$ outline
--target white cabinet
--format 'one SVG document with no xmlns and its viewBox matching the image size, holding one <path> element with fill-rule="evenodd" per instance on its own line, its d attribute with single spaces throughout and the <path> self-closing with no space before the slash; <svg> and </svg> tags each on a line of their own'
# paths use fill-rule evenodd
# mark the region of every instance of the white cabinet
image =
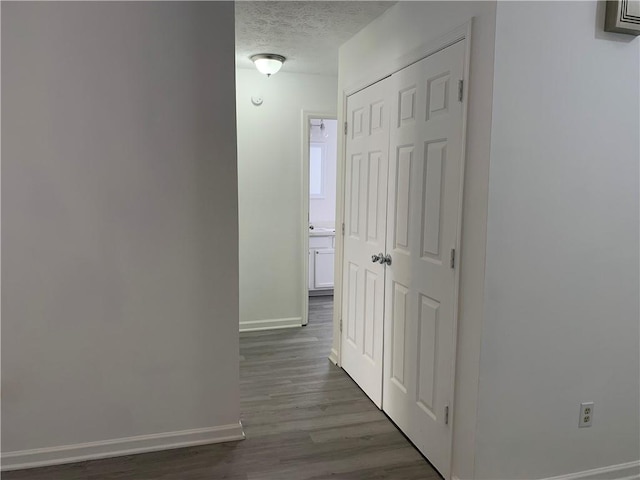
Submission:
<svg viewBox="0 0 640 480">
<path fill-rule="evenodd" d="M 315 293 L 330 293 L 334 285 L 334 265 L 335 251 L 334 249 L 335 235 L 316 235 L 309 237 L 309 291 Z"/>
<path fill-rule="evenodd" d="M 321 249 L 315 250 L 314 259 L 314 289 L 333 288 L 334 282 L 334 259 L 335 251 L 332 247 L 325 249 Z"/>
<path fill-rule="evenodd" d="M 333 243 L 335 236 L 333 235 L 325 235 L 319 236 L 309 236 L 309 249 L 316 249 L 333 248 Z"/>
</svg>

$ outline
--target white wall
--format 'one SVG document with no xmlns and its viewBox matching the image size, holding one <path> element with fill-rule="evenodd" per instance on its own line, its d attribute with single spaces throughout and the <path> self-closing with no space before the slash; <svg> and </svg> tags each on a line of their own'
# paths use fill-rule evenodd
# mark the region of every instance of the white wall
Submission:
<svg viewBox="0 0 640 480">
<path fill-rule="evenodd" d="M 335 228 L 336 205 L 336 178 L 337 156 L 337 120 L 324 120 L 325 128 L 328 136 L 325 138 L 319 134 L 319 128 L 315 127 L 311 130 L 313 134 L 311 138 L 312 142 L 324 143 L 326 145 L 325 168 L 325 193 L 324 198 L 310 198 L 309 205 L 309 222 L 315 226 L 321 226 L 331 228 Z M 320 119 L 315 119 L 313 124 L 319 124 Z"/>
<path fill-rule="evenodd" d="M 226 2 L 198 3 L 41 3 L 3 2 L 2 7 L 2 230 L 2 443 L 3 455 L 10 452 L 228 425 L 227 434 L 239 435 L 238 334 L 238 270 L 234 80 L 234 5 Z M 180 437 L 187 441 L 217 437 L 213 431 Z M 6 464 L 41 459 L 27 454 L 2 461 Z M 104 446 L 106 452 L 124 448 L 122 443 Z M 70 454 L 64 451 L 51 454 L 57 458 Z M 177 440 L 170 436 L 159 444 Z"/>
<path fill-rule="evenodd" d="M 282 71 L 269 78 L 252 69 L 237 69 L 237 105 L 240 259 L 240 323 L 246 325 L 250 322 L 288 319 L 300 324 L 302 316 L 302 294 L 304 286 L 302 275 L 302 160 L 303 110 L 336 115 L 336 77 L 287 73 Z M 262 96 L 263 104 L 257 108 L 251 102 L 251 96 Z"/>
<path fill-rule="evenodd" d="M 456 387 L 456 402 L 453 415 L 455 448 L 453 458 L 453 474 L 463 478 L 470 478 L 473 474 L 473 459 L 475 424 L 475 413 L 482 318 L 486 225 L 487 191 L 488 187 L 495 22 L 495 2 L 399 2 L 341 47 L 339 59 L 339 125 L 342 121 L 342 91 L 385 72 L 390 62 L 402 57 L 414 49 L 445 34 L 475 17 L 473 24 L 468 108 L 467 151 L 464 192 L 459 332 Z M 334 320 L 334 357 L 339 347 L 339 310 L 336 309 Z M 341 244 L 338 240 L 337 264 L 336 272 L 340 272 Z M 339 158 L 338 176 L 341 183 L 343 159 Z M 336 304 L 340 304 L 340 288 L 335 288 Z M 342 135 L 337 150 L 342 153 Z M 339 196 L 338 211 L 342 210 L 342 200 Z"/>
<path fill-rule="evenodd" d="M 640 457 L 639 392 L 639 247 L 640 38 L 603 33 L 602 5 L 591 2 L 499 2 L 497 14 L 485 309 L 478 414 L 476 478 L 541 478 L 634 461 Z M 595 401 L 593 427 L 578 429 L 579 403 L 585 401 Z"/>
</svg>

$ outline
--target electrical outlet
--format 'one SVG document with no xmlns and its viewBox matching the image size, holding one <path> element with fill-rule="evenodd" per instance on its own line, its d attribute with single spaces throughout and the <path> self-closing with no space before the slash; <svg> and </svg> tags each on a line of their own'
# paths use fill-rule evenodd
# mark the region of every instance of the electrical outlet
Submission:
<svg viewBox="0 0 640 480">
<path fill-rule="evenodd" d="M 588 427 L 592 425 L 593 416 L 594 404 L 593 402 L 584 402 L 580 404 L 580 411 L 579 428 Z"/>
</svg>

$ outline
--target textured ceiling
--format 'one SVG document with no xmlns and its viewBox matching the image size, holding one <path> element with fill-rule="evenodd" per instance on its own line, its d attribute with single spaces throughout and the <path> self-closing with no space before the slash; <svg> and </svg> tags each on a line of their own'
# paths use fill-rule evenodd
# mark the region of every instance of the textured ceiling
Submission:
<svg viewBox="0 0 640 480">
<path fill-rule="evenodd" d="M 369 23 L 380 15 L 396 2 L 346 1 L 315 1 L 236 1 L 236 63 L 239 68 L 254 68 L 249 58 L 252 54 L 263 53 L 274 53 L 282 55 L 287 58 L 282 71 L 331 75 L 337 75 L 338 65 L 338 47 Z"/>
</svg>

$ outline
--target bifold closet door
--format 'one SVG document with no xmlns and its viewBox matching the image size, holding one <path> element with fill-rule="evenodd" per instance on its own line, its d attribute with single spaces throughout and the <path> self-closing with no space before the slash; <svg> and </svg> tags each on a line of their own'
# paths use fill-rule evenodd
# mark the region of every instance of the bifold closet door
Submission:
<svg viewBox="0 0 640 480">
<path fill-rule="evenodd" d="M 384 285 L 385 266 L 377 261 L 372 261 L 372 257 L 385 252 L 388 162 L 389 140 L 389 93 L 390 79 L 387 78 L 348 97 L 347 102 L 347 120 L 345 194 L 345 226 L 342 295 L 342 347 L 341 362 L 344 369 L 380 409 L 382 402 Z"/>
<path fill-rule="evenodd" d="M 451 424 L 449 420 L 452 395 L 455 342 L 454 334 L 456 277 L 451 255 L 456 243 L 461 205 L 463 154 L 463 105 L 459 99 L 458 82 L 463 79 L 465 42 L 461 41 L 406 68 L 392 76 L 392 96 L 387 241 L 387 250 L 392 258 L 392 264 L 386 268 L 385 297 L 384 369 L 383 409 L 416 446 L 445 477 L 449 477 L 451 446 Z"/>
</svg>

